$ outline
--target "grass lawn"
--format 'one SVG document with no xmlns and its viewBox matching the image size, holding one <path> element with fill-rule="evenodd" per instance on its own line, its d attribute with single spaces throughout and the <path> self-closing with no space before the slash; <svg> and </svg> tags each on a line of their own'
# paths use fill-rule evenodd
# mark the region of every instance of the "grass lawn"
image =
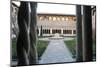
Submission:
<svg viewBox="0 0 100 67">
<path fill-rule="evenodd" d="M 64 41 L 66 45 L 69 49 L 73 56 L 73 59 L 76 55 L 76 42 L 74 38 L 73 40 L 69 40 L 65 41 L 67 40 Z"/>
<path fill-rule="evenodd" d="M 48 45 L 49 41 L 43 41 L 39 40 L 37 44 L 37 50 L 39 59 L 40 58 Z M 12 58 L 15 59 L 16 59 L 17 56 L 16 51 L 16 40 L 14 38 L 12 41 Z"/>
<path fill-rule="evenodd" d="M 15 59 L 16 59 L 17 55 L 16 50 L 16 39 L 13 39 L 12 42 L 12 58 Z"/>
<path fill-rule="evenodd" d="M 76 55 L 76 40 L 74 39 L 72 40 L 64 41 L 65 43 L 68 47 L 73 56 L 74 59 Z M 94 40 L 93 42 L 93 57 L 95 60 L 96 56 L 96 44 Z"/>
<path fill-rule="evenodd" d="M 49 41 L 45 41 L 39 40 L 37 44 L 37 49 L 39 60 L 40 58 L 48 45 Z"/>
</svg>

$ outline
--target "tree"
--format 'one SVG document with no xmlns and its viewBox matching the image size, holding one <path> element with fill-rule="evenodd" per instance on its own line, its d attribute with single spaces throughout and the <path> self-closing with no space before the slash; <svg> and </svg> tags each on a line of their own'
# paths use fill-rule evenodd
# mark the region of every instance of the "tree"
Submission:
<svg viewBox="0 0 100 67">
<path fill-rule="evenodd" d="M 41 30 L 40 35 L 42 38 L 43 34 L 42 26 L 41 24 Z"/>
</svg>

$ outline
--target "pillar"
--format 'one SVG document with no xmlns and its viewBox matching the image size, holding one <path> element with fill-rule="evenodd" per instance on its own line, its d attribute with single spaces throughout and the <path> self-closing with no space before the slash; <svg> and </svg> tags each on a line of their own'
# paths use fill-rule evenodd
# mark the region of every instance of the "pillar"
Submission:
<svg viewBox="0 0 100 67">
<path fill-rule="evenodd" d="M 32 64 L 37 64 L 38 57 L 37 59 L 38 55 L 37 57 L 37 44 L 36 46 L 37 42 L 37 27 L 36 23 L 37 25 L 36 16 L 36 9 L 37 3 L 33 2 L 29 3 L 31 2 L 21 2 L 21 4 L 19 8 L 18 17 L 18 21 L 19 33 L 17 41 L 17 50 L 16 48 L 17 52 L 17 57 L 19 67 L 20 66 L 32 65 L 30 64 L 34 65 Z"/>
<path fill-rule="evenodd" d="M 93 47 L 92 42 L 92 21 L 91 10 L 91 6 L 83 6 L 83 43 L 84 41 L 83 46 L 83 51 L 84 57 L 84 61 L 92 61 L 93 52 L 92 49 L 92 45 Z"/>
<path fill-rule="evenodd" d="M 38 59 L 37 48 L 37 12 L 36 14 L 37 7 L 37 3 L 35 2 L 30 2 L 31 11 L 30 15 L 31 15 L 30 19 L 31 17 L 30 24 L 30 47 L 31 45 L 30 49 L 29 58 L 29 63 L 30 65 L 37 64 L 38 63 Z"/>
<path fill-rule="evenodd" d="M 41 31 L 40 27 L 39 30 L 38 28 L 39 32 L 38 36 L 40 36 Z"/>
<path fill-rule="evenodd" d="M 52 36 L 52 28 L 50 28 L 50 33 Z"/>
<path fill-rule="evenodd" d="M 72 37 L 74 34 L 74 30 L 72 28 Z"/>
<path fill-rule="evenodd" d="M 82 20 L 81 9 L 81 5 L 77 5 L 76 8 L 76 12 L 77 24 L 76 22 L 77 27 L 76 25 L 77 31 L 77 39 L 76 52 L 76 61 L 79 62 L 83 61 L 83 46 L 82 42 L 83 44 L 82 39 Z"/>
<path fill-rule="evenodd" d="M 19 8 L 18 17 L 18 22 L 19 32 L 17 42 L 17 46 L 16 51 L 17 49 L 17 55 L 18 65 L 22 66 L 25 65 L 29 65 L 29 60 L 28 56 L 30 48 L 30 42 L 29 35 L 29 31 L 30 25 L 29 27 L 30 22 L 27 22 L 30 20 L 29 16 L 30 18 L 29 12 L 29 8 L 28 10 L 29 6 L 29 3 L 25 2 L 21 2 L 21 4 Z"/>
<path fill-rule="evenodd" d="M 61 28 L 61 35 L 63 35 L 63 28 Z"/>
</svg>

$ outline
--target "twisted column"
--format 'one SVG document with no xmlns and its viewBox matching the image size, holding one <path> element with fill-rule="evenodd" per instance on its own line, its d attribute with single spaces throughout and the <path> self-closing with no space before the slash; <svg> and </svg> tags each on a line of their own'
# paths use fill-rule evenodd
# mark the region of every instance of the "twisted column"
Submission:
<svg viewBox="0 0 100 67">
<path fill-rule="evenodd" d="M 36 64 L 38 59 L 37 52 L 37 44 L 36 46 L 37 42 L 36 39 L 37 41 L 37 17 L 35 16 L 37 16 L 36 12 L 37 4 L 36 2 L 30 2 L 31 11 L 30 16 L 31 14 L 31 19 L 30 23 L 31 21 L 30 26 L 30 43 L 31 47 L 30 50 L 30 54 L 29 59 L 30 65 Z"/>
<path fill-rule="evenodd" d="M 24 65 L 36 64 L 36 63 L 37 57 L 36 59 L 37 55 L 37 53 L 36 49 L 37 51 L 36 46 L 36 35 L 37 37 L 36 33 L 37 35 L 36 31 L 37 33 L 36 28 L 36 7 L 35 6 L 36 4 L 28 2 L 21 2 L 21 4 L 19 8 L 18 17 L 18 23 L 19 29 L 19 33 L 17 41 L 17 50 L 18 64 L 19 65 L 21 66 Z"/>
</svg>

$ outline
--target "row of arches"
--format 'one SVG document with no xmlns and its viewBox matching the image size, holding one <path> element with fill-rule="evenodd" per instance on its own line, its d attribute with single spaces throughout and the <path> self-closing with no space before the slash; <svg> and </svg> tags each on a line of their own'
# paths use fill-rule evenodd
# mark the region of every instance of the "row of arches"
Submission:
<svg viewBox="0 0 100 67">
<path fill-rule="evenodd" d="M 44 34 L 53 34 L 57 33 L 62 34 L 76 34 L 76 30 L 72 30 L 68 29 L 70 30 L 64 29 L 65 30 L 57 29 L 51 29 L 53 30 L 49 29 L 44 29 L 39 32 L 39 28 L 37 31 L 38 31 L 38 34 L 42 32 Z"/>
<path fill-rule="evenodd" d="M 72 16 L 47 16 L 42 15 L 38 16 L 38 19 L 42 21 L 44 20 L 55 21 L 76 21 L 76 17 Z"/>
</svg>

